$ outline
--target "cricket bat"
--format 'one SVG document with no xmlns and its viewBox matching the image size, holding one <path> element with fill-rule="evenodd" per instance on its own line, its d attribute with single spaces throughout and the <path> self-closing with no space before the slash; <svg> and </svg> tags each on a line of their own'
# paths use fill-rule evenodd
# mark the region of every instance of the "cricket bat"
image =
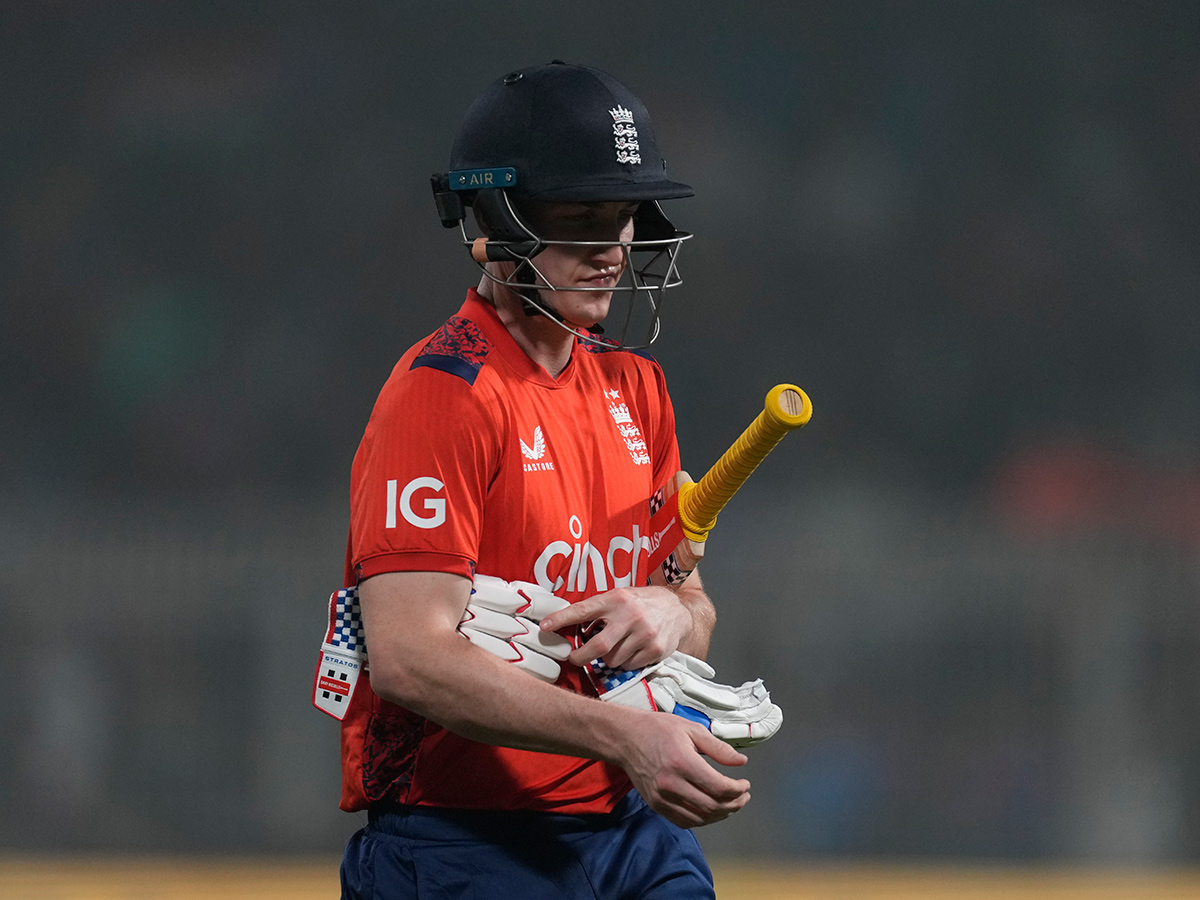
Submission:
<svg viewBox="0 0 1200 900">
<path fill-rule="evenodd" d="M 650 546 L 649 563 L 650 583 L 669 586 L 681 583 L 694 569 L 704 553 L 706 537 L 716 522 L 717 515 L 759 464 L 787 433 L 807 423 L 812 416 L 812 404 L 805 392 L 793 384 L 779 384 L 768 392 L 762 412 L 698 482 L 693 482 L 686 472 L 679 472 L 651 499 Z"/>
</svg>

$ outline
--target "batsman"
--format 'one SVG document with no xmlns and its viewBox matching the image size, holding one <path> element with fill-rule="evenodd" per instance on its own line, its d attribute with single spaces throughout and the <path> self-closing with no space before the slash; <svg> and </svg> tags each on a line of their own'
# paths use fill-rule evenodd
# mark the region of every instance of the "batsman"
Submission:
<svg viewBox="0 0 1200 900">
<path fill-rule="evenodd" d="M 760 681 L 723 685 L 705 661 L 717 616 L 695 567 L 716 511 L 771 442 L 812 412 L 801 390 L 784 385 L 750 451 L 695 487 L 681 470 L 674 414 L 663 371 L 644 349 L 659 336 L 663 296 L 681 283 L 677 261 L 686 239 L 659 204 L 693 195 L 692 187 L 671 179 L 645 107 L 621 82 L 598 70 L 557 61 L 511 72 L 486 87 L 469 108 L 452 148 L 448 170 L 431 178 L 441 224 L 456 230 L 481 276 L 453 316 L 403 354 L 379 394 L 352 466 L 350 528 L 343 587 L 331 596 L 330 617 L 314 685 L 314 704 L 341 720 L 342 810 L 366 812 L 366 824 L 349 839 L 341 869 L 342 897 L 357 898 L 473 897 L 693 899 L 714 896 L 711 872 L 691 829 L 724 820 L 751 801 L 742 748 L 774 735 L 783 718 Z"/>
</svg>

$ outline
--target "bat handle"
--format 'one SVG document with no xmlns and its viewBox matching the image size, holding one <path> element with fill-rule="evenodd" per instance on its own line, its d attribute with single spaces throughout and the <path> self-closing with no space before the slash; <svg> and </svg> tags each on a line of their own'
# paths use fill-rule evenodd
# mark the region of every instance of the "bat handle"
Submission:
<svg viewBox="0 0 1200 900">
<path fill-rule="evenodd" d="M 699 542 L 704 541 L 719 512 L 761 462 L 788 432 L 807 423 L 812 416 L 812 404 L 805 392 L 794 384 L 779 384 L 767 394 L 763 410 L 698 483 L 681 485 L 679 504 L 680 522 L 687 538 Z"/>
</svg>

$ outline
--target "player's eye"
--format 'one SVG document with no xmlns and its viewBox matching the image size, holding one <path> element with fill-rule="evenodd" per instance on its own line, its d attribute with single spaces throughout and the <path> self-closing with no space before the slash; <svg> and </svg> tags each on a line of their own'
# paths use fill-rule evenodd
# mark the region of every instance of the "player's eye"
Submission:
<svg viewBox="0 0 1200 900">
<path fill-rule="evenodd" d="M 639 208 L 637 203 L 617 208 L 600 204 L 562 207 L 556 210 L 546 223 L 546 236 L 552 239 L 587 241 L 619 241 L 621 233 L 626 229 Z"/>
<path fill-rule="evenodd" d="M 562 228 L 577 230 L 593 226 L 597 219 L 595 211 L 585 207 L 561 212 L 554 217 L 552 225 Z"/>
</svg>

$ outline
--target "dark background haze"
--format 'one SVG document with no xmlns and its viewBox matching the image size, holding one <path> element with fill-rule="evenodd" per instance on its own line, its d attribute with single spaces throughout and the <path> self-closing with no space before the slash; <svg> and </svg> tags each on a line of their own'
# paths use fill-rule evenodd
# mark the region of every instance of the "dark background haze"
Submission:
<svg viewBox="0 0 1200 900">
<path fill-rule="evenodd" d="M 711 659 L 726 682 L 762 676 L 787 715 L 782 733 L 750 754 L 754 800 L 744 813 L 698 834 L 713 857 L 931 856 L 1155 861 L 1200 859 L 1200 253 L 1200 8 L 1193 3 L 723 4 L 99 3 L 8 2 L 0 13 L 0 560 L 0 849 L 336 852 L 363 817 L 339 813 L 337 726 L 308 701 L 328 592 L 341 585 L 350 462 L 377 392 L 400 353 L 455 311 L 478 272 L 435 214 L 427 177 L 446 168 L 452 136 L 476 91 L 509 69 L 559 58 L 612 71 L 648 104 L 673 177 L 694 185 L 697 197 L 668 204 L 676 224 L 697 234 L 680 256 L 685 285 L 668 295 L 657 355 L 673 389 L 685 466 L 698 474 L 734 439 L 774 383 L 795 380 L 815 401 L 813 422 L 778 449 L 722 515 L 702 571 L 721 615 Z"/>
</svg>

